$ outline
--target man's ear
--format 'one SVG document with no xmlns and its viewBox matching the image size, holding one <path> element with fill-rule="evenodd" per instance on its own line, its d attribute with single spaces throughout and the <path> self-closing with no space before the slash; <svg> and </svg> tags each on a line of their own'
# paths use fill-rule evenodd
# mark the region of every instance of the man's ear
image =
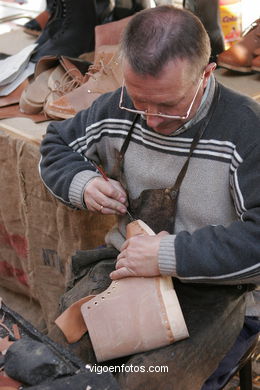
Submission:
<svg viewBox="0 0 260 390">
<path fill-rule="evenodd" d="M 203 84 L 204 88 L 206 87 L 208 80 L 213 71 L 216 69 L 217 64 L 215 62 L 211 62 L 213 63 L 210 63 L 206 66 L 204 75 L 204 79 Z"/>
</svg>

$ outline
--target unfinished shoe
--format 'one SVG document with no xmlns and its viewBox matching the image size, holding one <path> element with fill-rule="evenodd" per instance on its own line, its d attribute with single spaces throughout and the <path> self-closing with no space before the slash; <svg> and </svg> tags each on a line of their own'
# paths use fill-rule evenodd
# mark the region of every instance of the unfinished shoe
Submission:
<svg viewBox="0 0 260 390">
<path fill-rule="evenodd" d="M 100 362 L 165 346 L 177 341 L 188 337 L 188 332 L 179 303 L 177 296 L 174 289 L 171 277 L 131 277 L 113 281 L 111 284 L 103 293 L 99 294 L 88 302 L 82 305 L 81 311 L 86 324 L 97 360 Z M 140 233 L 145 234 L 154 235 L 153 231 L 144 223 L 140 220 L 130 223 L 127 227 L 127 237 Z"/>
<path fill-rule="evenodd" d="M 252 61 L 252 71 L 259 73 L 260 73 L 260 48 L 259 48 L 255 50 L 254 54 L 255 56 L 253 60 Z"/>
<path fill-rule="evenodd" d="M 113 91 L 120 87 L 123 79 L 121 66 L 118 57 L 118 52 L 114 50 L 117 49 L 117 46 L 107 46 L 102 53 L 102 46 L 97 56 L 96 54 L 94 64 L 87 73 L 89 77 L 87 81 L 78 88 L 73 90 L 55 101 L 46 103 L 43 110 L 51 117 L 65 119 L 73 117 L 76 113 L 91 106 L 92 103 L 100 96 L 105 93 Z"/>
<path fill-rule="evenodd" d="M 252 73 L 252 62 L 254 55 L 255 50 L 260 49 L 260 18 L 253 23 L 249 26 L 248 30 L 243 33 L 243 36 L 240 41 L 232 46 L 227 50 L 219 54 L 217 61 L 218 66 L 234 71 L 241 73 Z"/>
</svg>

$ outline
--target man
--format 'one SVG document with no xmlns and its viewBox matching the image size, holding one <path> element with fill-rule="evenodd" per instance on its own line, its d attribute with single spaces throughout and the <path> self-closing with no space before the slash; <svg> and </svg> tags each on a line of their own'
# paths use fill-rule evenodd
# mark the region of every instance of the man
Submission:
<svg viewBox="0 0 260 390">
<path fill-rule="evenodd" d="M 200 21 L 188 11 L 169 6 L 163 6 L 140 12 L 128 24 L 122 40 L 122 60 L 124 84 L 120 90 L 102 96 L 87 110 L 66 121 L 51 123 L 41 147 L 42 159 L 40 165 L 41 175 L 46 185 L 56 197 L 69 206 L 107 214 L 118 214 L 118 225 L 107 234 L 106 243 L 120 250 L 115 269 L 109 276 L 113 279 L 134 276 L 170 275 L 174 277 L 174 283 L 190 333 L 190 338 L 162 349 L 131 357 L 127 362 L 133 364 L 168 364 L 168 374 L 142 376 L 136 373 L 132 376 L 118 375 L 123 388 L 134 389 L 199 389 L 211 374 L 203 389 L 218 389 L 218 371 L 211 375 L 225 355 L 231 356 L 231 363 L 220 366 L 224 378 L 237 363 L 233 355 L 239 360 L 259 330 L 259 323 L 254 319 L 259 315 L 254 302 L 247 306 L 246 316 L 254 316 L 247 336 L 243 336 L 238 348 L 235 343 L 244 321 L 244 299 L 259 281 L 260 229 L 259 187 L 260 109 L 256 102 L 218 84 L 212 74 L 216 64 L 209 63 L 210 51 L 209 39 Z M 156 236 L 137 236 L 125 241 L 125 226 L 129 221 L 128 212 L 143 220 L 156 232 Z M 109 179 L 104 178 L 94 166 L 101 164 Z"/>
</svg>

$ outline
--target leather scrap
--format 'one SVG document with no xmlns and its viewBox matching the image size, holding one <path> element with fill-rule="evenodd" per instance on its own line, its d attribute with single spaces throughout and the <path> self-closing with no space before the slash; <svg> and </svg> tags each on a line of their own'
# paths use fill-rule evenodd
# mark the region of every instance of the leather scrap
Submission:
<svg viewBox="0 0 260 390">
<path fill-rule="evenodd" d="M 28 79 L 27 79 L 19 85 L 15 90 L 8 95 L 6 96 L 0 97 L 0 107 L 4 107 L 15 104 L 19 103 L 20 98 L 23 91 L 28 84 Z"/>
<path fill-rule="evenodd" d="M 38 123 L 48 121 L 50 120 L 50 116 L 49 118 L 48 115 L 43 112 L 38 114 L 34 114 L 32 115 L 26 114 L 20 111 L 19 106 L 19 104 L 16 104 L 0 108 L 0 119 L 5 119 L 15 117 L 25 117 L 30 119 L 36 123 Z"/>
<path fill-rule="evenodd" d="M 74 303 L 61 314 L 55 321 L 55 323 L 61 330 L 69 343 L 73 343 L 78 341 L 87 331 L 87 327 L 82 316 L 80 309 L 82 305 L 90 300 L 96 296 L 94 295 L 89 295 L 89 296 L 82 298 Z"/>
<path fill-rule="evenodd" d="M 22 383 L 15 380 L 9 377 L 5 372 L 1 372 L 0 375 L 0 390 L 15 390 L 19 389 L 22 384 Z"/>
</svg>

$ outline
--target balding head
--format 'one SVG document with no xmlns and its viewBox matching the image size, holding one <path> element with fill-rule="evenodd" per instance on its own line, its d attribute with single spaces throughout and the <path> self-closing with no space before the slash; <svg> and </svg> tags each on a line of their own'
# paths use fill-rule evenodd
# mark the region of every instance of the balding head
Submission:
<svg viewBox="0 0 260 390">
<path fill-rule="evenodd" d="M 121 48 L 122 56 L 137 74 L 157 76 L 162 72 L 165 65 L 170 61 L 182 60 L 189 61 L 194 71 L 194 79 L 198 76 L 208 64 L 211 50 L 209 38 L 207 33 L 199 19 L 187 10 L 165 5 L 154 8 L 144 10 L 136 14 L 128 24 L 124 33 L 121 44 Z"/>
</svg>

